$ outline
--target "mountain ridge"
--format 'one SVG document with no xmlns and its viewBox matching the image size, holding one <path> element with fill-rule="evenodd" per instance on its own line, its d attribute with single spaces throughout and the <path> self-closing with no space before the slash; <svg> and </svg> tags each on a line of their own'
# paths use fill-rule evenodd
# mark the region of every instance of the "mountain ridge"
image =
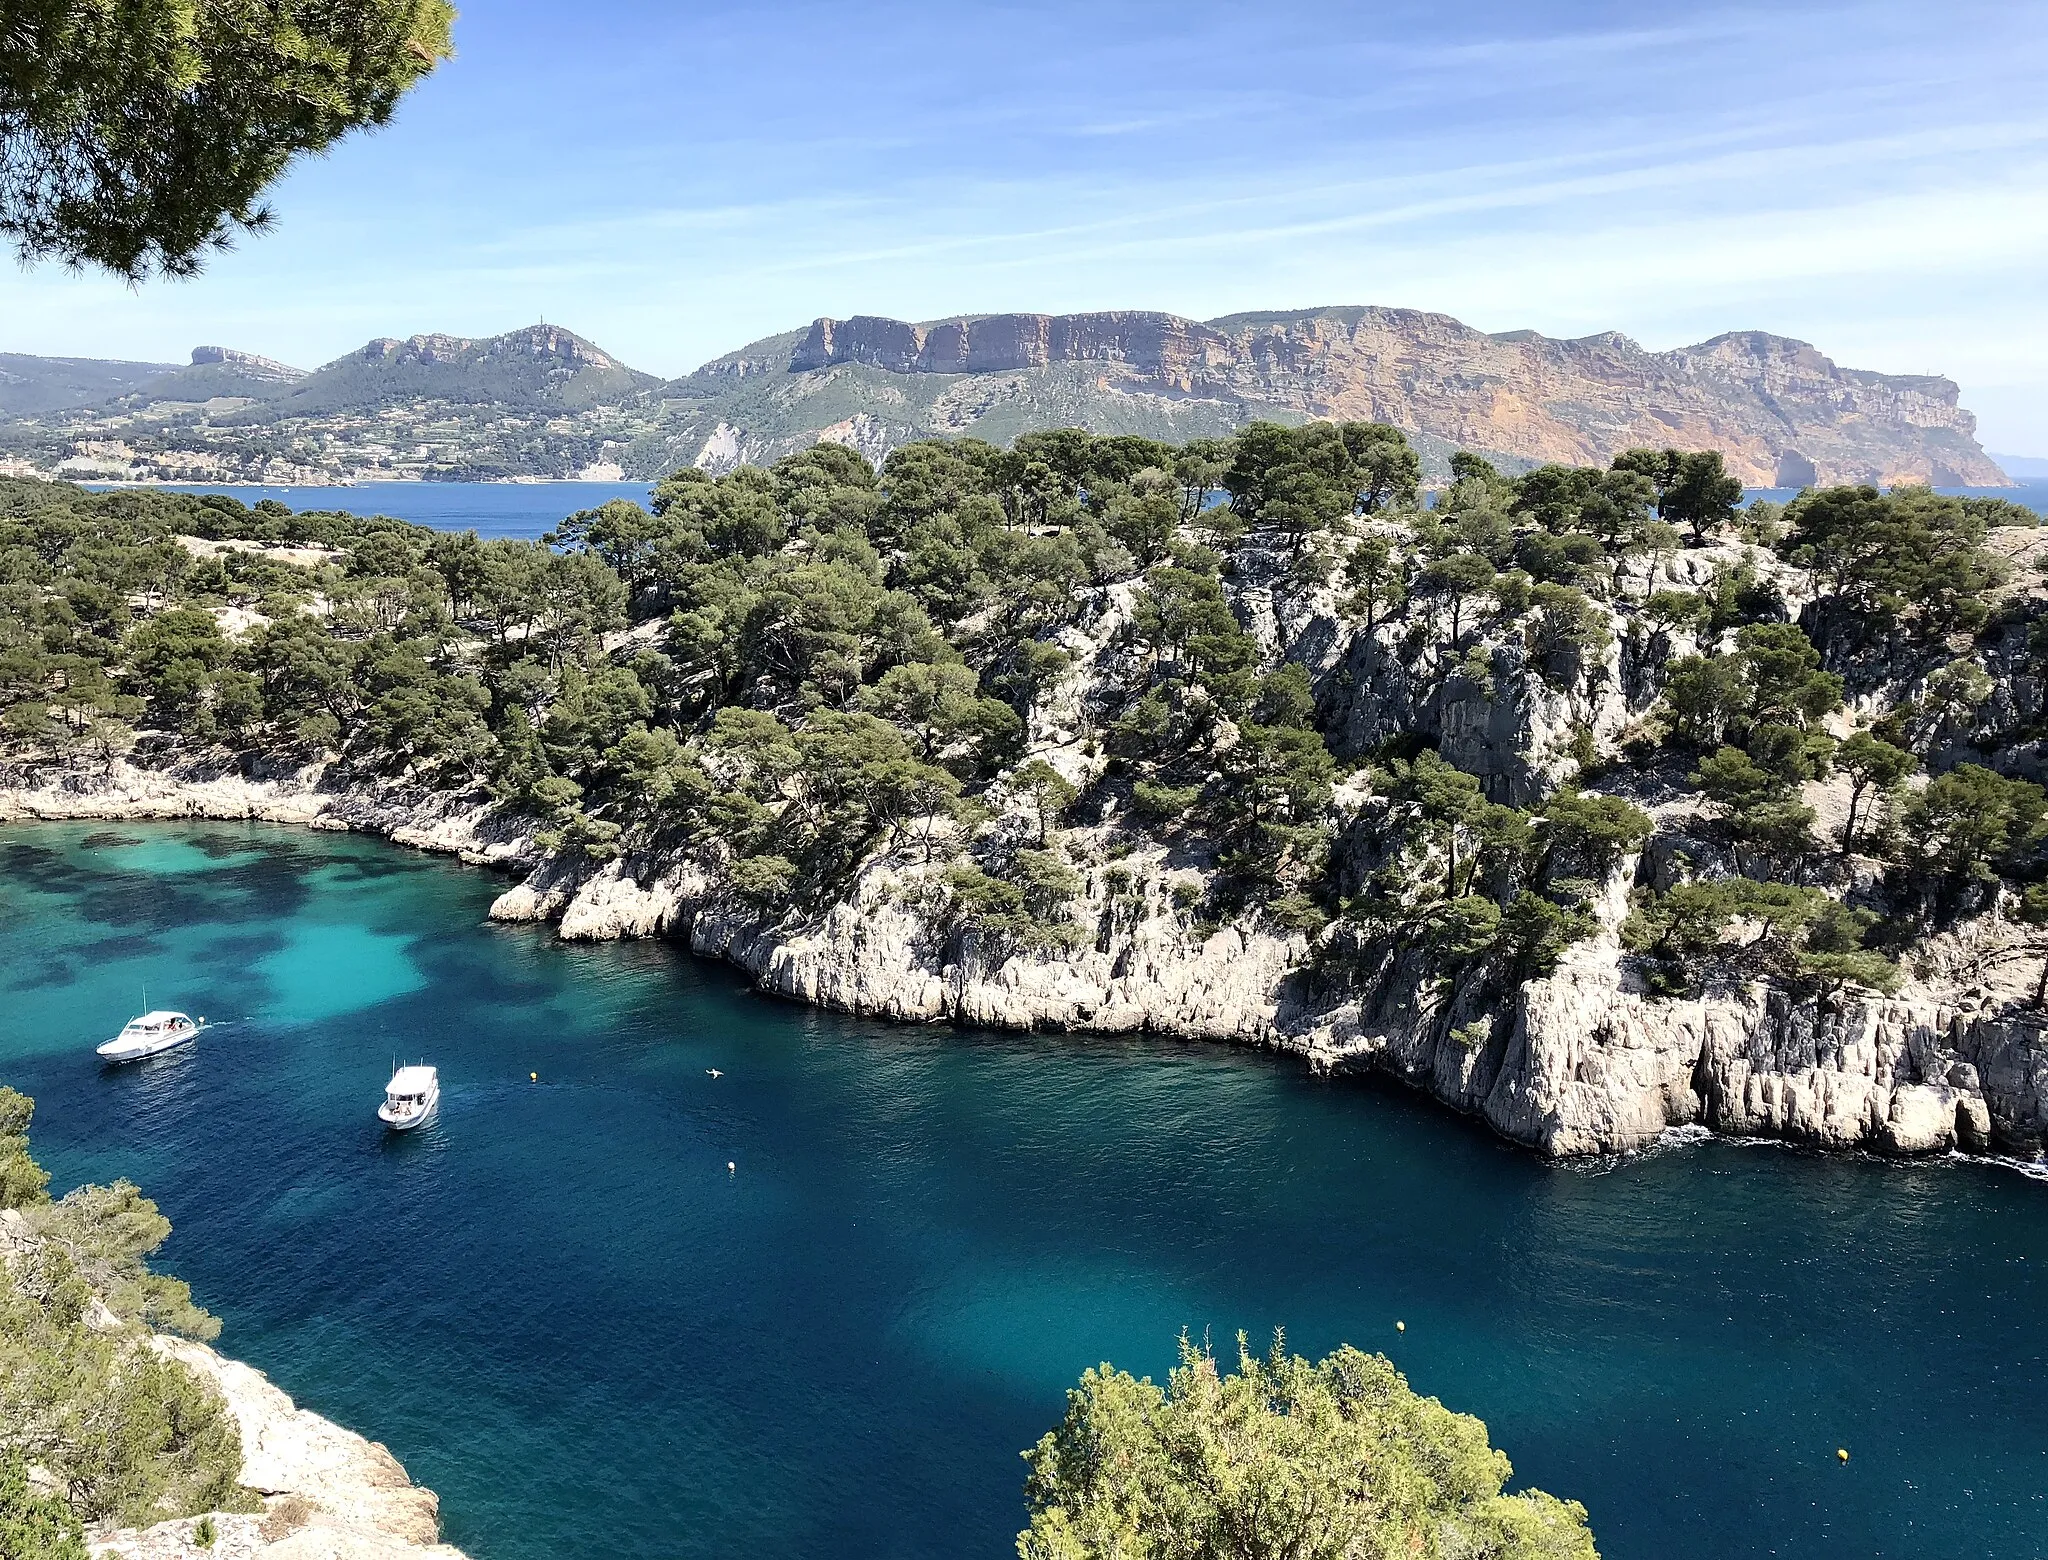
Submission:
<svg viewBox="0 0 2048 1560">
<path fill-rule="evenodd" d="M 0 457 L 14 471 L 172 480 L 326 481 L 614 475 L 654 478 L 685 464 L 713 471 L 776 458 L 820 440 L 849 444 L 875 460 L 915 438 L 971 435 L 1001 443 L 1031 429 L 1067 425 L 1171 439 L 1219 435 L 1256 418 L 1385 421 L 1403 428 L 1438 474 L 1455 448 L 1473 449 L 1512 470 L 1546 462 L 1603 463 L 1631 446 L 1717 448 L 1748 486 L 1851 482 L 2002 486 L 2010 480 L 1975 440 L 1975 422 L 1951 379 L 1843 367 L 1807 341 L 1744 329 L 1654 352 L 1617 330 L 1559 339 L 1529 329 L 1488 334 L 1438 312 L 1367 304 L 1231 313 L 1205 321 L 1156 310 L 957 315 L 915 323 L 872 314 L 832 318 L 749 342 L 671 380 L 645 373 L 563 326 L 539 324 L 481 339 L 434 333 L 378 338 L 307 373 L 236 349 L 201 347 L 188 367 L 0 357 Z M 51 364 L 50 388 L 15 391 L 13 402 L 73 398 L 63 406 L 11 404 L 9 364 Z"/>
</svg>

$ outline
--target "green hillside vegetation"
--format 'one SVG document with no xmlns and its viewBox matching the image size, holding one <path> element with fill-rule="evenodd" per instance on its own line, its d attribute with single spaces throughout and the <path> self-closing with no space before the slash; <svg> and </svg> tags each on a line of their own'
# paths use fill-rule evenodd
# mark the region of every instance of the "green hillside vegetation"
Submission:
<svg viewBox="0 0 2048 1560">
<path fill-rule="evenodd" d="M 1062 1423 L 1027 1454 L 1030 1524 L 1017 1540 L 1021 1560 L 1598 1560 L 1584 1507 L 1535 1490 L 1502 1494 L 1511 1470 L 1507 1456 L 1489 1446 L 1485 1424 L 1414 1393 L 1388 1359 L 1344 1347 L 1317 1363 L 1287 1353 L 1279 1334 L 1263 1360 L 1238 1339 L 1238 1369 L 1228 1373 L 1183 1334 L 1180 1361 L 1163 1388 L 1105 1365 L 1085 1373 Z"/>
<path fill-rule="evenodd" d="M 746 429 L 749 442 L 769 451 L 810 443 L 818 429 L 862 418 L 864 445 L 892 447 L 928 438 L 933 420 L 960 395 L 966 376 L 933 373 L 899 374 L 863 364 L 843 364 L 818 373 L 791 375 L 787 370 L 790 351 L 803 337 L 792 332 L 741 350 L 749 361 L 764 361 L 768 370 L 737 378 L 705 369 L 660 387 L 660 415 L 648 418 L 616 456 L 627 470 L 659 473 L 691 461 L 707 438 L 722 424 Z M 1228 434 L 1242 419 L 1242 410 L 1219 401 L 1192 398 L 1182 401 L 1108 394 L 1099 387 L 1099 372 L 1077 362 L 1036 369 L 1028 380 L 1012 379 L 992 395 L 977 394 L 959 416 L 972 416 L 975 438 L 1000 444 L 1051 426 L 1085 424 L 1100 435 L 1130 435 L 1175 442 Z"/>
<path fill-rule="evenodd" d="M 1915 937 L 1988 909 L 2019 917 L 2039 894 L 2048 805 L 2017 763 L 2042 729 L 2035 688 L 2048 650 L 2037 597 L 2009 590 L 1986 535 L 2027 511 L 1913 490 L 1830 489 L 1744 510 L 1716 455 L 1631 451 L 1607 469 L 1542 467 L 1515 478 L 1461 453 L 1453 485 L 1422 506 L 1413 448 L 1383 425 L 1252 425 L 1233 438 L 1170 445 L 1070 431 L 899 448 L 880 470 L 834 444 L 715 479 L 687 467 L 659 486 L 649 509 L 622 500 L 566 519 L 548 546 L 437 533 L 389 520 L 139 491 L 99 495 L 28 481 L 0 486 L 0 728 L 18 760 L 84 764 L 205 746 L 492 795 L 535 821 L 545 845 L 591 862 L 696 859 L 765 922 L 816 914 L 879 855 L 901 861 L 935 926 L 982 957 L 1055 957 L 1092 935 L 1076 916 L 1083 875 L 1140 849 L 1164 849 L 1199 873 L 1174 889 L 1190 937 L 1237 916 L 1312 939 L 1319 978 L 1342 983 L 1392 945 L 1504 990 L 1545 973 L 1594 927 L 1611 874 L 1641 851 L 1646 862 L 1625 936 L 1652 987 L 1675 994 L 1730 980 L 1769 979 L 1822 998 L 1890 988 Z M 1579 731 L 1568 771 L 1519 788 L 1460 769 L 1439 752 L 1429 688 L 1480 698 L 1592 697 L 1621 678 L 1644 713 L 1618 745 Z M 1314 675 L 1249 634 L 1233 592 L 1256 574 L 1290 613 L 1317 610 L 1354 637 L 1349 655 Z M 1070 687 L 1076 654 L 1089 658 L 1074 720 L 1089 776 L 1078 789 L 1027 750 L 1031 728 Z M 1346 736 L 1344 708 L 1385 688 L 1422 689 L 1395 736 L 1368 748 Z M 1836 777 L 1854 792 L 1847 828 L 1821 837 L 1810 790 Z M 181 536 L 259 543 L 201 559 Z M 315 568 L 278 557 L 281 542 L 331 549 Z M 1671 586 L 1669 564 L 1697 540 L 1691 587 Z M 1819 594 L 1794 614 L 1784 593 L 1805 581 Z"/>
<path fill-rule="evenodd" d="M 52 358 L 13 353 L 0 353 L 0 416 L 24 416 L 105 402 L 177 370 L 178 365 L 78 358 Z"/>
<path fill-rule="evenodd" d="M 120 398 L 120 405 L 141 407 L 160 402 L 203 403 L 215 399 L 261 399 L 275 396 L 294 381 L 296 370 L 292 376 L 280 376 L 266 372 L 254 372 L 233 362 L 193 363 L 148 380 Z"/>
<path fill-rule="evenodd" d="M 0 1416 L 0 1553 L 12 1560 L 82 1560 L 81 1524 L 108 1521 L 127 1527 L 211 1511 L 256 1509 L 256 1496 L 240 1487 L 240 1433 L 217 1389 L 147 1344 L 148 1328 L 211 1339 L 220 1324 L 193 1303 L 184 1283 L 151 1271 L 146 1261 L 169 1235 L 169 1221 L 131 1183 L 82 1187 L 53 1203 L 27 1142 L 33 1102 L 0 1086 Z"/>
</svg>

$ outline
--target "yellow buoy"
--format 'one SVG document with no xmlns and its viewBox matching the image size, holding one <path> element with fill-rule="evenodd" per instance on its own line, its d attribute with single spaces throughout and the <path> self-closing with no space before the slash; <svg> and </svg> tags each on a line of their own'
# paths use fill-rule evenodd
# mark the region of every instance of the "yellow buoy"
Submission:
<svg viewBox="0 0 2048 1560">
<path fill-rule="evenodd" d="M 1396 1321 L 1396 1331 L 1405 1332 L 1405 1321 Z"/>
<path fill-rule="evenodd" d="M 537 1082 L 538 1078 L 537 1072 L 533 1072 L 529 1074 L 531 1081 Z"/>
<path fill-rule="evenodd" d="M 1838 1449 L 1837 1456 L 1839 1461 L 1845 1463 L 1849 1461 L 1849 1454 L 1846 1449 Z"/>
<path fill-rule="evenodd" d="M 728 1164 L 728 1168 L 729 1174 L 736 1173 L 736 1163 L 729 1161 Z"/>
</svg>

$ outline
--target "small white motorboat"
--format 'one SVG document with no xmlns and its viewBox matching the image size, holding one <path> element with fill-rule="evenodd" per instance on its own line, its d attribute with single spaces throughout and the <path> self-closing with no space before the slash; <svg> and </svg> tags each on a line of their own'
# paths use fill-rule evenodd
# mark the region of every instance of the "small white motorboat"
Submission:
<svg viewBox="0 0 2048 1560">
<path fill-rule="evenodd" d="M 189 1042 L 207 1025 L 203 1016 L 196 1020 L 181 1012 L 157 1009 L 130 1020 L 118 1036 L 97 1047 L 97 1054 L 105 1061 L 119 1063 L 131 1062 L 159 1054 Z"/>
<path fill-rule="evenodd" d="M 406 1131 L 420 1126 L 432 1115 L 439 1103 L 438 1069 L 423 1065 L 407 1065 L 397 1068 L 386 1089 L 384 1101 L 376 1114 L 392 1130 Z"/>
</svg>

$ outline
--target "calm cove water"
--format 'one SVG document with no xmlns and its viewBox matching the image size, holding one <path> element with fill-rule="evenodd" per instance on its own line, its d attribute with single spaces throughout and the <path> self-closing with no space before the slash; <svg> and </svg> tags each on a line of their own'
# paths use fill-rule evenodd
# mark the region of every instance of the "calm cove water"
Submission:
<svg viewBox="0 0 2048 1560">
<path fill-rule="evenodd" d="M 2036 1557 L 2048 1515 L 2048 1184 L 1964 1161 L 1900 1165 L 1707 1143 L 1581 1168 L 1547 1167 L 1408 1093 L 1315 1082 L 1289 1061 L 1220 1047 L 880 1026 L 751 997 L 733 971 L 654 945 L 578 947 L 483 919 L 499 878 L 366 840 L 250 826 L 17 825 L 0 832 L 0 1077 L 38 1096 L 37 1147 L 60 1183 L 133 1176 L 177 1223 L 166 1259 L 226 1321 L 223 1348 L 264 1368 L 303 1403 L 386 1442 L 442 1498 L 448 1538 L 482 1560 L 781 1556 L 916 1559 L 1006 1555 L 1022 1515 L 1019 1452 L 1059 1416 L 1064 1387 L 1096 1360 L 1160 1373 L 1180 1329 L 1262 1337 L 1278 1323 L 1305 1353 L 1348 1342 L 1389 1352 L 1419 1388 L 1484 1417 L 1525 1480 L 1586 1501 L 1608 1560 L 1746 1556 Z M 90 1050 L 139 1007 L 147 1000 L 208 1015 L 219 1025 L 182 1053 L 103 1073 Z M 372 1114 L 394 1058 L 437 1063 L 446 1093 L 438 1122 L 410 1137 L 385 1137 Z"/>
</svg>

